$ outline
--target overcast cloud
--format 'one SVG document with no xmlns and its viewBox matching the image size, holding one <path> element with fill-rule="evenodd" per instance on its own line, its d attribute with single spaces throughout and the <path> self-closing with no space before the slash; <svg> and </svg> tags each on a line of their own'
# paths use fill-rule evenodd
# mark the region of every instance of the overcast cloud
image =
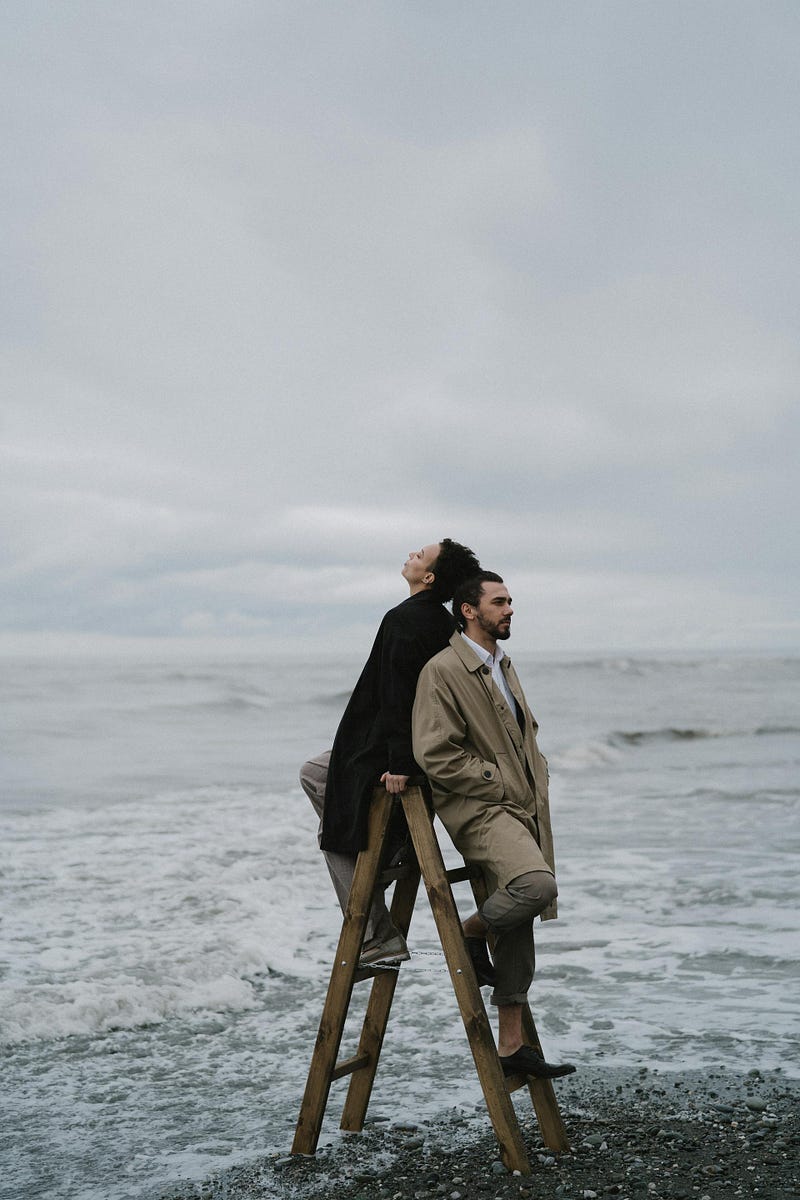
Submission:
<svg viewBox="0 0 800 1200">
<path fill-rule="evenodd" d="M 238 638 L 252 645 L 364 645 L 384 608 L 406 594 L 398 572 L 409 549 L 447 535 L 467 542 L 509 581 L 516 602 L 515 643 L 526 648 L 799 647 L 797 530 L 798 419 L 800 8 L 792 2 L 420 2 L 10 1 L 3 6 L 4 266 L 0 646 L 30 646 L 32 635 Z"/>
</svg>

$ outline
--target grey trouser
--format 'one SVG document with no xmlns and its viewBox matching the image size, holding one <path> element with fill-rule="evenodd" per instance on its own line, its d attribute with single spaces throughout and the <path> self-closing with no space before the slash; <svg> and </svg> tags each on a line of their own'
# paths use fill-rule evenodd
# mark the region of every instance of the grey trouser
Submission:
<svg viewBox="0 0 800 1200">
<path fill-rule="evenodd" d="M 318 839 L 321 834 L 325 792 L 331 751 L 325 751 L 304 764 L 300 772 L 300 783 L 320 819 Z M 342 912 L 346 909 L 355 868 L 356 856 L 330 851 L 322 851 Z M 376 939 L 382 942 L 386 940 L 395 932 L 384 898 L 383 889 L 378 885 L 373 895 L 373 900 L 366 928 L 365 941 Z"/>
<path fill-rule="evenodd" d="M 496 976 L 496 982 L 491 998 L 492 1004 L 500 1006 L 524 1003 L 534 974 L 535 962 L 533 919 L 557 897 L 556 879 L 550 871 L 536 870 L 517 876 L 504 888 L 498 889 L 487 898 L 478 912 L 496 938 L 493 954 Z"/>
</svg>

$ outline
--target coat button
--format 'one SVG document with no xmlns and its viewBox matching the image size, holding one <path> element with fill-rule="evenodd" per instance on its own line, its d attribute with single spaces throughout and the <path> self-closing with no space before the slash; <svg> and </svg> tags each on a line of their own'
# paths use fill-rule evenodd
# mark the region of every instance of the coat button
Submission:
<svg viewBox="0 0 800 1200">
<path fill-rule="evenodd" d="M 483 777 L 488 780 L 492 778 L 492 771 L 487 769 L 483 771 Z"/>
<path fill-rule="evenodd" d="M 482 668 L 482 672 L 485 676 L 490 674 L 490 670 L 487 665 Z"/>
</svg>

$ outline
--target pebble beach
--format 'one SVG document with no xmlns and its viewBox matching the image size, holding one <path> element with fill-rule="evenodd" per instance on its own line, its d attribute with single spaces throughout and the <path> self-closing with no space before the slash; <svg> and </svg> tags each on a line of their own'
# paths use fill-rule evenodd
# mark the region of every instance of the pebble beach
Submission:
<svg viewBox="0 0 800 1200">
<path fill-rule="evenodd" d="M 279 1154 L 215 1175 L 184 1190 L 163 1192 L 163 1200 L 307 1200 L 329 1196 L 341 1200 L 551 1200 L 594 1200 L 606 1196 L 625 1200 L 728 1200 L 732 1197 L 759 1197 L 763 1200 L 792 1200 L 799 1196 L 800 1082 L 784 1078 L 780 1071 L 738 1074 L 723 1070 L 673 1074 L 640 1067 L 637 1071 L 589 1068 L 558 1084 L 557 1094 L 570 1141 L 570 1152 L 556 1155 L 543 1145 L 524 1090 L 516 1094 L 515 1105 L 531 1163 L 531 1175 L 511 1174 L 503 1167 L 485 1108 L 424 1124 L 397 1123 L 384 1116 L 371 1117 L 362 1134 L 339 1134 L 323 1142 L 314 1158 Z"/>
</svg>

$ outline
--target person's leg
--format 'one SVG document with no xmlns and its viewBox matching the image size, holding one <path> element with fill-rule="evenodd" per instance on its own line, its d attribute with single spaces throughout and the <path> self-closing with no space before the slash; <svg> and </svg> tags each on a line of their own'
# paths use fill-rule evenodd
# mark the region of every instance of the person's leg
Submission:
<svg viewBox="0 0 800 1200">
<path fill-rule="evenodd" d="M 300 783 L 320 819 L 318 840 L 321 834 L 326 783 L 331 751 L 325 751 L 304 764 L 300 772 Z M 342 912 L 346 909 L 355 868 L 356 856 L 329 851 L 322 851 Z M 365 951 L 368 943 L 380 944 L 400 935 L 393 925 L 386 905 L 382 887 L 376 886 L 365 934 Z"/>
<path fill-rule="evenodd" d="M 479 910 L 462 923 L 467 942 L 479 943 L 479 947 L 469 947 L 476 966 L 484 965 L 485 982 L 491 982 L 496 989 L 491 1001 L 497 1006 L 523 1004 L 533 977 L 535 958 L 532 923 L 534 918 L 558 896 L 555 878 L 549 870 L 536 870 L 518 876 L 504 888 L 496 889 Z M 483 947 L 488 930 L 495 934 L 494 963 L 493 968 Z"/>
<path fill-rule="evenodd" d="M 540 1077 L 555 1077 L 572 1073 L 575 1069 L 572 1064 L 549 1064 L 535 1051 L 524 1043 L 522 1015 L 535 967 L 533 919 L 558 897 L 555 877 L 547 870 L 536 870 L 516 877 L 504 888 L 496 890 L 483 905 L 478 916 L 495 935 L 494 958 L 496 981 L 491 1000 L 498 1009 L 498 1051 L 505 1074 L 525 1074 Z"/>
<path fill-rule="evenodd" d="M 557 898 L 557 886 L 553 874 L 547 870 L 535 870 L 521 875 L 509 882 L 507 886 L 496 890 L 481 907 L 479 917 L 495 936 L 494 957 L 496 980 L 491 1001 L 498 1007 L 524 1004 L 534 974 L 535 958 L 533 919 Z"/>
</svg>

